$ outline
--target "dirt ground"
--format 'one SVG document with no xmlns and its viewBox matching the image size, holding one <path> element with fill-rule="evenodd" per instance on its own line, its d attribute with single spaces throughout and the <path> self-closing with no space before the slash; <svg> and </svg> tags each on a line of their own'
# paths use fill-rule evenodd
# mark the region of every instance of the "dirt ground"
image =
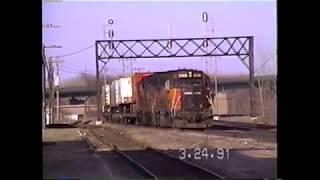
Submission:
<svg viewBox="0 0 320 180">
<path fill-rule="evenodd" d="M 186 160 L 206 168 L 224 175 L 229 178 L 259 178 L 263 177 L 268 178 L 275 178 L 277 166 L 276 162 L 277 156 L 277 151 L 276 136 L 274 135 L 268 138 L 275 139 L 272 141 L 261 141 L 260 139 L 256 139 L 254 134 L 248 137 L 242 135 L 234 136 L 235 135 L 228 136 L 223 133 L 213 133 L 215 132 L 206 133 L 191 131 L 183 131 L 176 129 L 170 129 L 143 127 L 135 127 L 128 125 L 124 125 L 106 123 L 102 125 L 106 130 L 111 130 L 114 132 L 123 133 L 125 137 L 129 138 L 141 144 L 170 153 L 178 157 L 181 155 L 181 148 L 186 148 L 191 155 L 197 147 L 201 149 L 207 148 L 211 152 L 217 152 L 217 148 L 228 149 L 230 152 L 230 157 L 222 159 L 205 159 L 197 160 L 193 158 L 187 158 Z M 234 134 L 238 132 L 230 132 Z"/>
<path fill-rule="evenodd" d="M 211 158 L 198 160 L 193 157 L 184 159 L 218 173 L 228 178 L 275 178 L 277 165 L 276 163 L 277 155 L 276 132 L 269 131 L 267 132 L 254 131 L 250 132 L 241 131 L 227 131 L 219 130 L 195 131 L 146 127 L 105 123 L 100 126 L 92 129 L 107 142 L 115 144 L 121 149 L 130 150 L 129 147 L 134 149 L 148 147 L 161 150 L 177 157 L 181 156 L 181 148 L 185 148 L 188 154 L 193 155 L 195 148 L 207 148 L 209 152 L 217 152 L 218 148 L 228 149 L 230 153 L 229 157 L 221 159 Z M 129 176 L 135 178 L 139 178 L 139 176 L 128 164 L 112 153 L 111 148 L 93 136 L 90 136 L 88 129 L 83 129 L 74 128 L 70 129 L 46 129 L 43 133 L 43 165 L 44 178 L 59 178 L 63 177 L 87 179 L 96 179 L 108 177 L 115 177 L 117 178 Z M 86 137 L 89 142 L 97 147 L 95 152 L 91 151 L 88 145 L 82 140 Z"/>
<path fill-rule="evenodd" d="M 104 123 L 103 126 L 111 129 L 124 132 L 124 135 L 134 140 L 147 145 L 153 148 L 163 150 L 175 149 L 184 148 L 195 148 L 200 147 L 213 148 L 236 149 L 245 149 L 249 150 L 251 149 L 270 150 L 271 156 L 272 158 L 276 158 L 276 151 L 277 147 L 276 140 L 273 142 L 269 142 L 259 141 L 253 138 L 246 138 L 242 136 L 237 137 L 229 136 L 225 136 L 222 134 L 207 133 L 203 133 L 195 131 L 182 131 L 178 129 L 150 128 L 152 127 L 135 127 L 128 125 L 123 125 L 111 123 Z"/>
</svg>

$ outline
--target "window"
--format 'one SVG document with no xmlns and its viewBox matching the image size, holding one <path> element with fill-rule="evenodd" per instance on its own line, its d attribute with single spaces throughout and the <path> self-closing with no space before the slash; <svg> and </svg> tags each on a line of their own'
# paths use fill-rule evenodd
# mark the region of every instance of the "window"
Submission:
<svg viewBox="0 0 320 180">
<path fill-rule="evenodd" d="M 188 76 L 188 74 L 184 73 L 186 74 L 178 74 L 178 78 L 187 78 Z"/>
</svg>

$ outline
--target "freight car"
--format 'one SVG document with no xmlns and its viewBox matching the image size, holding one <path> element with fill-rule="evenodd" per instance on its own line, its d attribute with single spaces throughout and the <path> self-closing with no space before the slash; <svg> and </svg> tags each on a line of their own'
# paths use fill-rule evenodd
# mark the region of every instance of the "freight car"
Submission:
<svg viewBox="0 0 320 180">
<path fill-rule="evenodd" d="M 205 128 L 209 126 L 212 119 L 211 106 L 207 97 L 214 97 L 210 88 L 210 79 L 206 74 L 201 71 L 189 69 L 182 69 L 173 71 L 149 73 L 136 73 L 130 77 L 117 79 L 110 84 L 103 87 L 103 92 L 104 102 L 103 113 L 106 119 L 114 122 L 166 127 L 191 128 Z"/>
</svg>

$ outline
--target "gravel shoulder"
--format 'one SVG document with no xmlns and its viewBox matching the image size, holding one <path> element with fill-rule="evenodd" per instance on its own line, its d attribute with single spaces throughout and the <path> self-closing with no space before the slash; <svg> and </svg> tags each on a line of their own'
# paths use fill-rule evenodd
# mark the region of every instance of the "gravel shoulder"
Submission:
<svg viewBox="0 0 320 180">
<path fill-rule="evenodd" d="M 254 149 L 265 150 L 263 149 L 275 151 L 272 157 L 275 158 L 276 156 L 276 150 L 277 148 L 276 139 L 271 142 L 260 141 L 254 138 L 250 137 L 240 136 L 242 135 L 234 136 L 228 136 L 220 131 L 220 133 L 213 133 L 211 130 L 211 133 L 192 131 L 184 131 L 177 129 L 151 128 L 153 127 L 140 127 L 128 125 L 123 125 L 110 123 L 106 123 L 102 126 L 113 131 L 123 132 L 124 136 L 133 140 L 139 143 L 156 149 L 165 150 L 184 148 L 194 148 L 201 147 L 212 148 L 237 149 L 250 150 Z"/>
<path fill-rule="evenodd" d="M 169 153 L 177 157 L 181 155 L 179 150 L 182 148 L 186 148 L 188 152 L 193 153 L 196 147 L 202 149 L 206 148 L 210 151 L 217 151 L 218 148 L 227 149 L 230 151 L 230 158 L 219 159 L 205 159 L 197 160 L 193 158 L 187 158 L 186 160 L 206 168 L 224 175 L 229 178 L 259 178 L 263 177 L 272 178 L 276 178 L 277 160 L 277 152 L 276 135 L 272 134 L 270 136 L 266 133 L 255 132 L 248 136 L 241 135 L 241 133 L 233 132 L 227 132 L 227 134 L 221 131 L 218 134 L 211 130 L 210 133 L 190 131 L 184 131 L 176 129 L 170 129 L 135 126 L 109 123 L 106 123 L 102 125 L 106 130 L 110 130 L 116 133 L 121 133 L 125 137 L 131 139 L 140 144 Z M 268 136 L 268 138 L 273 140 L 268 141 L 260 140 L 258 136 Z M 232 133 L 237 134 L 236 136 L 229 134 Z"/>
</svg>

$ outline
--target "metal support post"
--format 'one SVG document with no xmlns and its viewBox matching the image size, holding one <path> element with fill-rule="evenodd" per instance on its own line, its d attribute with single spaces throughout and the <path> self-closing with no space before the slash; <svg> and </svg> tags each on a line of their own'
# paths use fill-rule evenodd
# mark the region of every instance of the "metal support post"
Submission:
<svg viewBox="0 0 320 180">
<path fill-rule="evenodd" d="M 254 86 L 255 81 L 254 74 L 254 41 L 253 37 L 250 37 L 249 40 L 249 67 L 250 85 L 250 113 L 251 117 L 254 117 L 255 115 L 255 105 L 254 103 L 255 97 L 254 93 L 255 89 L 255 84 Z"/>
<path fill-rule="evenodd" d="M 101 117 L 101 99 L 100 84 L 100 80 L 99 76 L 100 76 L 99 68 L 99 64 L 98 49 L 98 45 L 99 44 L 95 43 L 96 53 L 96 87 L 97 95 L 96 93 L 97 115 L 97 121 L 100 121 Z"/>
</svg>

